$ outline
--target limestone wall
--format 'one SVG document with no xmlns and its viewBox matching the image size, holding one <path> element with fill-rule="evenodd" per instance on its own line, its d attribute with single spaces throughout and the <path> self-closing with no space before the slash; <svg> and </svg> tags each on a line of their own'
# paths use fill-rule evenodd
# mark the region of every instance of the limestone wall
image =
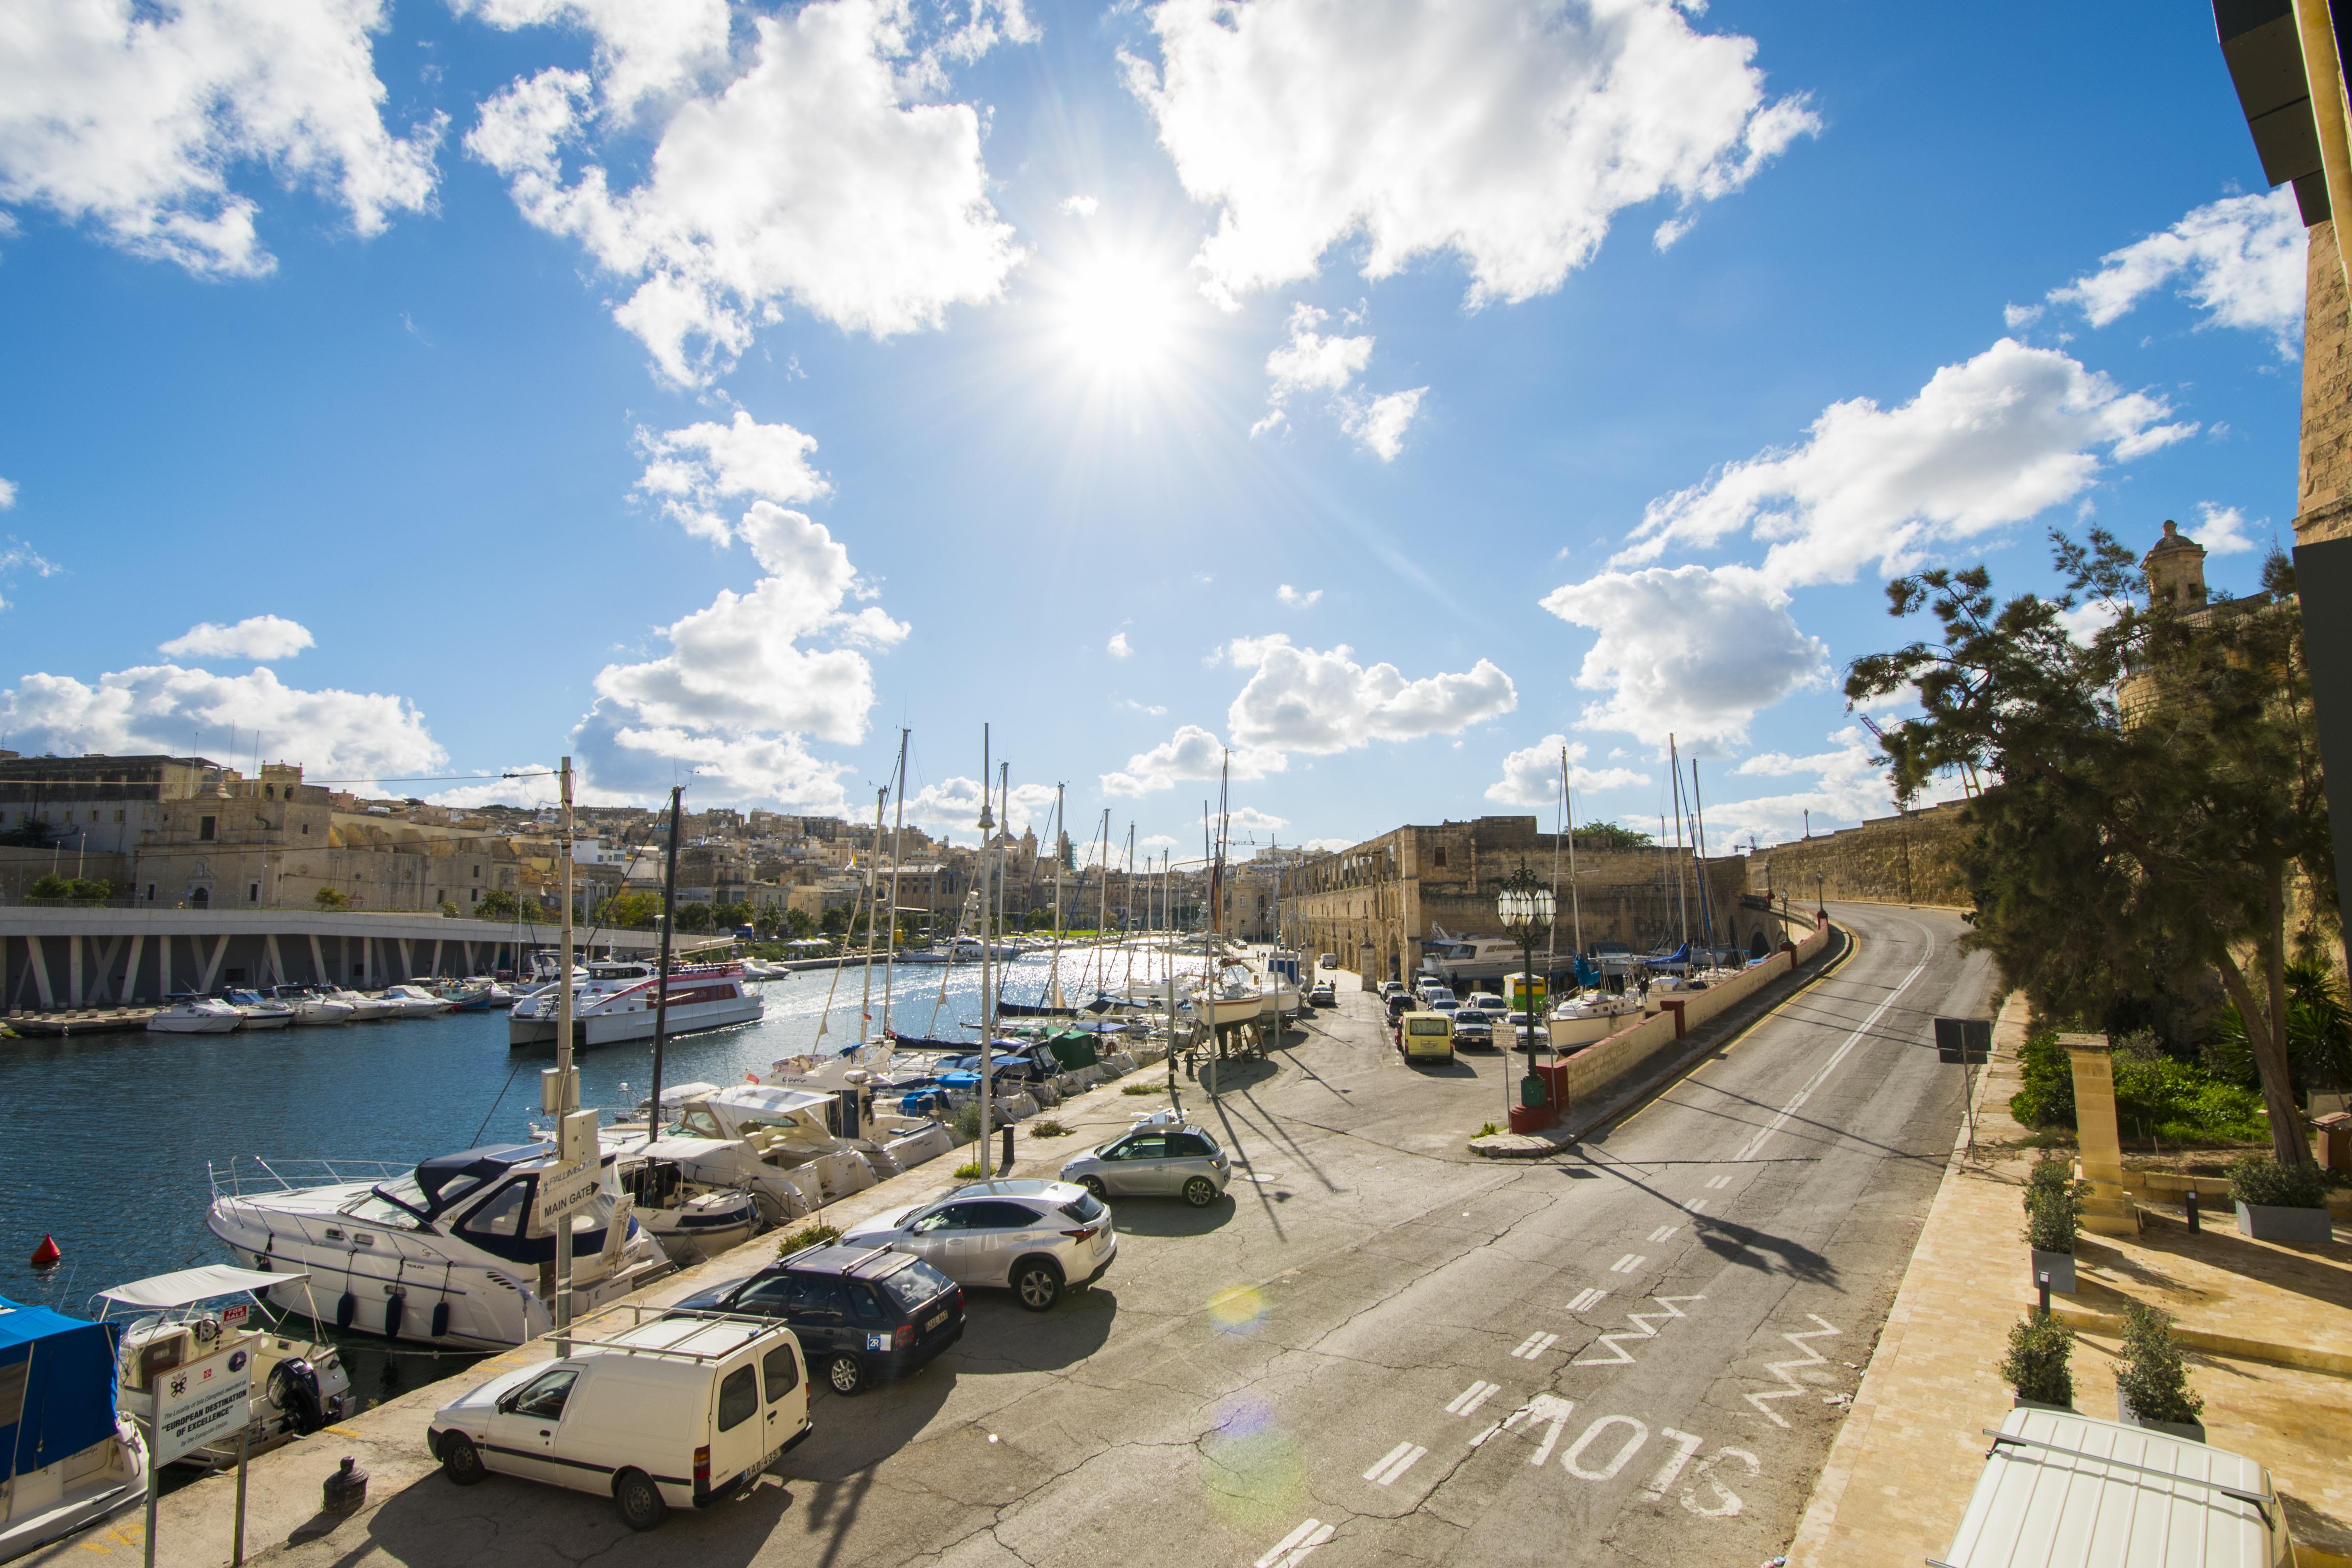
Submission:
<svg viewBox="0 0 2352 1568">
<path fill-rule="evenodd" d="M 1969 908 L 1974 903 L 1957 857 L 1971 830 L 1961 820 L 1963 805 L 1955 803 L 1896 816 L 1868 821 L 1856 827 L 1772 847 L 1748 858 L 1748 891 L 1787 893 L 1794 902 L 1825 899 Z"/>
<path fill-rule="evenodd" d="M 2308 544 L 2352 534 L 2352 312 L 2347 312 L 2347 292 L 2331 221 L 2308 230 L 2306 265 L 2307 287 L 2298 494 L 2294 524 L 2297 543 Z"/>
</svg>

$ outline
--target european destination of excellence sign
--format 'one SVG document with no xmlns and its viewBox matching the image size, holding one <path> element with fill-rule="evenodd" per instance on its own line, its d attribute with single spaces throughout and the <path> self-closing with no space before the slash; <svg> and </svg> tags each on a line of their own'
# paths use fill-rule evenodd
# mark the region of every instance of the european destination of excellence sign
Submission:
<svg viewBox="0 0 2352 1568">
<path fill-rule="evenodd" d="M 159 1467 L 173 1462 L 191 1451 L 237 1432 L 248 1420 L 251 1377 L 251 1352 L 240 1346 L 221 1351 L 159 1374 L 153 1392 L 152 1464 Z"/>
</svg>

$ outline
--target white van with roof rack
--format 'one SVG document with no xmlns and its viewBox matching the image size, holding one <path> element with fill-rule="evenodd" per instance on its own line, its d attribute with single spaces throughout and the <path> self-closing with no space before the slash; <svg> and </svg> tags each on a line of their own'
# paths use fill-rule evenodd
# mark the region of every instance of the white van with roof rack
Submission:
<svg viewBox="0 0 2352 1568">
<path fill-rule="evenodd" d="M 571 1356 L 504 1373 L 436 1412 L 427 1434 L 427 1447 L 453 1483 L 467 1487 L 496 1472 L 612 1497 L 625 1523 L 637 1531 L 656 1528 L 671 1506 L 700 1508 L 746 1489 L 811 1431 L 805 1365 L 795 1335 L 772 1318 L 723 1315 L 646 1321 L 606 1341 L 576 1341 Z M 664 1310 L 626 1306 L 633 1314 Z"/>
</svg>

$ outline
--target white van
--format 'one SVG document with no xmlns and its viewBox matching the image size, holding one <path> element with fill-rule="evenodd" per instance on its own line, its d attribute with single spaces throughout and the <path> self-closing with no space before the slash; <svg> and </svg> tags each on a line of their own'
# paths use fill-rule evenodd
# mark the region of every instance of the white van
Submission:
<svg viewBox="0 0 2352 1568">
<path fill-rule="evenodd" d="M 793 1333 L 773 1319 L 726 1316 L 647 1321 L 609 1340 L 576 1342 L 571 1357 L 504 1373 L 437 1411 L 427 1431 L 427 1446 L 453 1483 L 467 1487 L 495 1472 L 613 1497 L 625 1523 L 640 1531 L 659 1526 L 670 1506 L 700 1508 L 753 1484 L 758 1476 L 806 1436 L 811 1427 L 804 1362 Z"/>
</svg>

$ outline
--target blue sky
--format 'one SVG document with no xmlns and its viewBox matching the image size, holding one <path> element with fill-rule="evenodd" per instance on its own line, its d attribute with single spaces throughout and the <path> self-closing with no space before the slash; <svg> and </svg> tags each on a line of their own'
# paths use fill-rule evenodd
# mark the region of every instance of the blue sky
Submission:
<svg viewBox="0 0 2352 1568">
<path fill-rule="evenodd" d="M 1217 757 L 1234 751 L 1244 832 L 1346 843 L 1407 821 L 1550 808 L 1560 744 L 1578 750 L 1579 816 L 1655 822 L 1669 731 L 1700 762 L 1712 837 L 1774 838 L 1889 809 L 1836 673 L 1906 633 L 1884 616 L 1882 582 L 1912 563 L 1990 561 L 2004 587 L 2047 586 L 2046 527 L 2098 521 L 2143 549 L 2168 516 L 2209 544 L 2215 584 L 2244 592 L 2294 512 L 2303 239 L 2285 193 L 2266 193 L 2203 5 L 1562 5 L 1527 1 L 730 5 L 724 0 L 343 0 L 286 15 L 241 0 L 154 5 L 37 0 L 0 59 L 0 745 L 268 757 L 431 798 L 533 798 L 449 778 L 580 758 L 590 799 L 648 799 L 677 777 L 698 802 L 866 813 L 908 726 L 915 817 L 969 836 L 984 720 L 1030 817 L 1066 781 L 1072 826 L 1195 852 Z"/>
</svg>

